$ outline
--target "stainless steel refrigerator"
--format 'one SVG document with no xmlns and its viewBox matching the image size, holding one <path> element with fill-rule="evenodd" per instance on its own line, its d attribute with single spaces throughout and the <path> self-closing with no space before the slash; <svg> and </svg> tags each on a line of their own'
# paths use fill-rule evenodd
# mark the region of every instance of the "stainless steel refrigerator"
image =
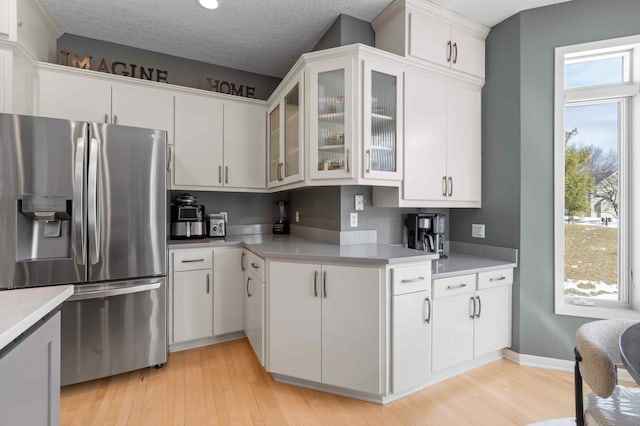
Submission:
<svg viewBox="0 0 640 426">
<path fill-rule="evenodd" d="M 75 284 L 75 295 L 62 305 L 62 385 L 70 384 L 164 363 L 167 357 L 166 318 L 166 135 L 164 131 L 26 116 L 0 114 L 0 289 L 67 284 Z"/>
</svg>

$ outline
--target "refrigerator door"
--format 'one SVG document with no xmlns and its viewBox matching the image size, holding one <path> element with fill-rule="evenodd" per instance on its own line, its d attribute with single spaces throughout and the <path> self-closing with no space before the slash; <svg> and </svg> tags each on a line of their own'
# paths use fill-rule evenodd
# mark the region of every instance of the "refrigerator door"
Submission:
<svg viewBox="0 0 640 426">
<path fill-rule="evenodd" d="M 104 284 L 88 284 L 76 286 L 75 294 L 62 304 L 61 329 L 61 386 L 113 375 L 146 367 L 165 363 L 167 359 L 166 314 L 166 287 L 165 278 L 152 278 L 140 280 L 126 281 Z"/>
<path fill-rule="evenodd" d="M 0 114 L 0 236 L 0 288 L 37 286 L 84 282 L 86 278 L 86 264 L 85 218 L 83 207 L 85 201 L 84 182 L 86 170 L 87 123 L 38 117 Z"/>
<path fill-rule="evenodd" d="M 90 123 L 87 190 L 88 281 L 94 282 L 166 275 L 166 131 Z"/>
</svg>

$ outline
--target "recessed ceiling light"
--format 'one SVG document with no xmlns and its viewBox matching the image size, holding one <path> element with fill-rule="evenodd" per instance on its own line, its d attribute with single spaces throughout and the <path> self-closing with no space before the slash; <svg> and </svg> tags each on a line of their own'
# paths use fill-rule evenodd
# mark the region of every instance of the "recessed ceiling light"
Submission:
<svg viewBox="0 0 640 426">
<path fill-rule="evenodd" d="M 212 10 L 218 8 L 219 4 L 217 0 L 196 0 L 197 3 L 204 8 Z"/>
</svg>

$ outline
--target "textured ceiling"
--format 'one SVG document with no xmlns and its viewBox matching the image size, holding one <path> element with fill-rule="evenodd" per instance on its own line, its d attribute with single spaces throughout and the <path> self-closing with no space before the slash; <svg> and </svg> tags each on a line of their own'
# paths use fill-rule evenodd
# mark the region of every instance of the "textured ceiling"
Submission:
<svg viewBox="0 0 640 426">
<path fill-rule="evenodd" d="M 204 9 L 191 0 L 40 0 L 61 25 L 64 32 L 172 55 L 282 78 L 302 53 L 310 51 L 340 13 L 371 22 L 392 0 L 219 0 L 220 7 L 212 12 Z M 566 0 L 435 0 L 433 1 L 490 27 L 521 10 Z"/>
</svg>

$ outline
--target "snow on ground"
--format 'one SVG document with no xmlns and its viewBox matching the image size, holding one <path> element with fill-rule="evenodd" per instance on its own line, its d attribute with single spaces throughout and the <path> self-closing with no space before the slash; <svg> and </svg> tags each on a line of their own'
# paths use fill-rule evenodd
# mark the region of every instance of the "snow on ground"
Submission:
<svg viewBox="0 0 640 426">
<path fill-rule="evenodd" d="M 565 291 L 565 295 L 570 295 L 588 297 L 601 300 L 618 300 L 618 288 L 617 284 L 610 284 L 603 282 L 599 282 L 587 280 L 577 280 L 567 279 L 564 286 Z"/>
</svg>

